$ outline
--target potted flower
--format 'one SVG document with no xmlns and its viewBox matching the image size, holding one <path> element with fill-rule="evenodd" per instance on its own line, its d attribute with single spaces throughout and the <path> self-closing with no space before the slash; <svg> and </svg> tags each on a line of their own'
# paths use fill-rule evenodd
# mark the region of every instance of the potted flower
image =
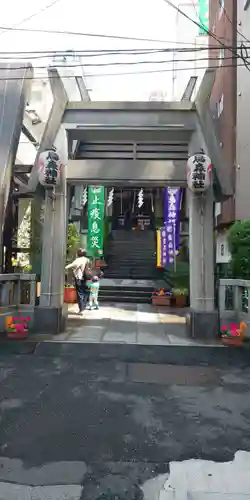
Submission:
<svg viewBox="0 0 250 500">
<path fill-rule="evenodd" d="M 172 292 L 173 294 L 175 305 L 177 307 L 181 308 L 186 306 L 186 302 L 188 294 L 188 289 L 184 288 L 173 288 Z"/>
<path fill-rule="evenodd" d="M 163 289 L 159 289 L 161 290 L 154 291 L 152 294 L 152 305 L 157 306 L 169 306 L 171 305 L 172 297 L 172 293 L 171 291 L 167 291 Z"/>
<path fill-rule="evenodd" d="M 76 291 L 75 287 L 71 284 L 65 284 L 64 289 L 64 302 L 67 303 L 72 304 L 77 302 L 77 298 Z"/>
<path fill-rule="evenodd" d="M 228 346 L 230 345 L 239 346 L 243 343 L 245 335 L 245 330 L 247 327 L 246 323 L 243 320 L 240 324 L 236 324 L 232 323 L 229 325 L 223 325 L 220 330 L 219 335 L 220 338 L 223 344 Z"/>
<path fill-rule="evenodd" d="M 28 338 L 28 323 L 31 319 L 30 316 L 22 317 L 21 316 L 15 317 L 11 316 L 7 316 L 6 318 L 5 325 L 7 337 L 8 339 L 17 340 L 23 340 Z"/>
</svg>

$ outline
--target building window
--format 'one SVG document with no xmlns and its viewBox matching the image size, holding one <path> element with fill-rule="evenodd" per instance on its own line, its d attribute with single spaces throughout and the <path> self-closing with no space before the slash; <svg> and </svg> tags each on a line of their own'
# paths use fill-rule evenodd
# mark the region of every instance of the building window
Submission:
<svg viewBox="0 0 250 500">
<path fill-rule="evenodd" d="M 224 95 L 223 93 L 220 99 L 216 104 L 217 118 L 219 118 L 223 111 L 224 107 Z"/>
<path fill-rule="evenodd" d="M 219 66 L 221 66 L 224 58 L 225 58 L 225 49 L 223 48 L 221 48 L 219 52 L 218 63 Z"/>
<path fill-rule="evenodd" d="M 221 18 L 225 5 L 225 0 L 219 0 L 220 9 L 219 10 L 219 19 Z"/>
</svg>

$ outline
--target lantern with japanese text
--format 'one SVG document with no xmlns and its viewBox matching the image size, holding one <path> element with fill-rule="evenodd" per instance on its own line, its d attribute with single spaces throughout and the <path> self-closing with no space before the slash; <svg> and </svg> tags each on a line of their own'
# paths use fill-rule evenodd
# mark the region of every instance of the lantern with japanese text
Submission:
<svg viewBox="0 0 250 500">
<path fill-rule="evenodd" d="M 49 188 L 57 186 L 60 182 L 61 178 L 61 171 L 63 166 L 60 157 L 55 148 L 51 148 L 53 149 L 45 151 L 39 155 L 38 163 L 38 167 L 39 181 L 45 188 Z"/>
<path fill-rule="evenodd" d="M 212 180 L 212 166 L 211 159 L 206 155 L 202 152 L 197 153 L 188 159 L 187 166 L 187 181 L 188 187 L 192 192 L 197 193 L 201 193 L 207 190 L 211 186 Z"/>
</svg>

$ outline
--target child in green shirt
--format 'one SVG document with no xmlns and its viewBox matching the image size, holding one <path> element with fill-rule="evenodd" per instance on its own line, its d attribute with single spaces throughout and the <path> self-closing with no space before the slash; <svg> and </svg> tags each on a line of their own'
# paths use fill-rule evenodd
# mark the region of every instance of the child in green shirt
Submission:
<svg viewBox="0 0 250 500">
<path fill-rule="evenodd" d="M 99 309 L 98 297 L 99 293 L 100 284 L 98 276 L 94 276 L 90 282 L 88 283 L 89 293 L 89 298 L 88 309 L 92 310 L 93 309 Z"/>
</svg>

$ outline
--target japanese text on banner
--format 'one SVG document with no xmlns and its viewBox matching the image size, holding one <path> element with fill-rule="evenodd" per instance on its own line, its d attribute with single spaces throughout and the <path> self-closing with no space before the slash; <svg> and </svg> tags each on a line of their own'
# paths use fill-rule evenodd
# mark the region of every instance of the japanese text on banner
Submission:
<svg viewBox="0 0 250 500">
<path fill-rule="evenodd" d="M 165 258 L 166 264 L 173 264 L 175 256 L 179 253 L 180 241 L 180 214 L 181 206 L 182 190 L 179 188 L 166 188 L 164 192 L 164 223 L 166 234 L 166 256 Z"/>
<path fill-rule="evenodd" d="M 104 220 L 105 198 L 105 192 L 103 186 L 89 186 L 88 189 L 88 254 L 94 257 L 101 256 L 103 253 L 103 226 Z"/>
<path fill-rule="evenodd" d="M 160 229 L 160 230 L 161 252 L 161 266 L 164 267 L 166 266 L 167 262 L 167 237 L 166 228 L 164 227 Z"/>
</svg>

